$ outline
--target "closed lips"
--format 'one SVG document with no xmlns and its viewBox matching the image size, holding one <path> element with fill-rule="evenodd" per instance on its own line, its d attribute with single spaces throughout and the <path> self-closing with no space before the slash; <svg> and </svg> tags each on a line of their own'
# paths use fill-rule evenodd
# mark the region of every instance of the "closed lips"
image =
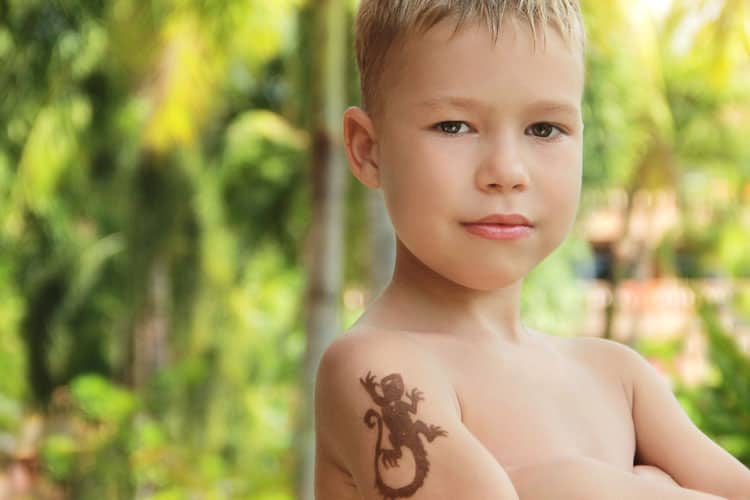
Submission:
<svg viewBox="0 0 750 500">
<path fill-rule="evenodd" d="M 475 221 L 464 223 L 470 225 L 491 225 L 514 226 L 527 226 L 532 227 L 532 225 L 526 217 L 520 214 L 492 214 Z"/>
</svg>

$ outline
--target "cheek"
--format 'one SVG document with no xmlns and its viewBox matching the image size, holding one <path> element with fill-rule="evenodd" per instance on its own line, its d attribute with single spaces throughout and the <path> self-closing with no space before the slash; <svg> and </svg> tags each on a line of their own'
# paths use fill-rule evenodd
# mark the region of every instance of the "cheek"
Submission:
<svg viewBox="0 0 750 500">
<path fill-rule="evenodd" d="M 552 166 L 539 174 L 537 183 L 541 188 L 544 201 L 549 215 L 557 219 L 570 219 L 571 224 L 577 210 L 580 197 L 582 182 L 582 174 L 581 157 L 574 150 L 558 157 L 555 161 L 548 164 Z"/>
<path fill-rule="evenodd" d="M 408 208 L 419 208 L 418 212 L 445 212 L 460 195 L 463 183 L 461 172 L 466 170 L 456 160 L 467 155 L 456 155 L 456 146 L 437 143 L 424 133 L 404 135 L 405 139 L 398 142 L 391 142 L 388 149 L 382 151 L 382 183 L 387 203 L 400 215 L 408 215 L 416 211 Z"/>
</svg>

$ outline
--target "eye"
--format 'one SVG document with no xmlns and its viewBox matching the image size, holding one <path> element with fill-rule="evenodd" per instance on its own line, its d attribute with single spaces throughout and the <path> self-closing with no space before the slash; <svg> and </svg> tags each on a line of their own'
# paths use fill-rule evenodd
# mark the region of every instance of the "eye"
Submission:
<svg viewBox="0 0 750 500">
<path fill-rule="evenodd" d="M 469 131 L 469 126 L 465 122 L 461 121 L 446 121 L 438 123 L 434 127 L 434 128 L 446 134 L 451 135 L 458 135 L 461 133 L 465 133 Z"/>
<path fill-rule="evenodd" d="M 563 132 L 560 128 L 556 126 L 546 122 L 540 122 L 532 125 L 527 128 L 526 133 L 534 136 L 547 139 L 556 137 Z"/>
</svg>

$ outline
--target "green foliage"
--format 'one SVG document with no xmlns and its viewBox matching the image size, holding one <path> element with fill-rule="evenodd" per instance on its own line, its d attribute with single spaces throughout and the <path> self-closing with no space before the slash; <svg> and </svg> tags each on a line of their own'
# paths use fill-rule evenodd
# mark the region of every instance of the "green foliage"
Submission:
<svg viewBox="0 0 750 500">
<path fill-rule="evenodd" d="M 129 470 L 130 458 L 127 453 L 127 445 L 137 404 L 135 395 L 97 375 L 83 375 L 73 380 L 69 388 L 57 388 L 56 416 L 49 419 L 51 433 L 44 438 L 40 447 L 40 456 L 43 467 L 48 477 L 65 486 L 74 498 L 88 499 L 101 498 L 102 492 L 109 498 L 129 498 L 132 494 L 132 481 Z"/>
<path fill-rule="evenodd" d="M 166 498 L 289 497 L 291 424 L 286 414 L 296 399 L 295 381 L 304 343 L 298 315 L 302 274 L 296 256 L 307 220 L 303 165 L 306 138 L 278 113 L 288 87 L 282 51 L 292 49 L 295 2 L 158 2 L 148 9 L 126 0 L 106 2 L 0 2 L 0 122 L 8 124 L 0 135 L 0 302 L 0 427 L 16 433 L 32 400 L 46 411 L 54 432 L 40 445 L 46 472 L 76 498 Z M 148 387 L 130 390 L 115 382 L 128 379 L 134 330 L 154 260 L 166 262 L 169 278 L 170 350 L 174 356 Z"/>
<path fill-rule="evenodd" d="M 666 340 L 655 339 L 643 337 L 638 339 L 633 347 L 644 356 L 648 358 L 656 358 L 660 360 L 667 361 L 674 359 L 684 348 L 684 340 L 682 337 Z"/>
<path fill-rule="evenodd" d="M 750 356 L 739 349 L 738 344 L 719 322 L 716 307 L 704 303 L 701 307 L 701 314 L 709 342 L 709 356 L 718 373 L 718 377 L 705 386 L 683 391 L 683 396 L 689 399 L 693 416 L 698 426 L 721 446 L 731 453 L 746 465 L 750 466 Z"/>
<path fill-rule="evenodd" d="M 585 283 L 577 276 L 577 272 L 591 259 L 589 249 L 585 242 L 575 237 L 570 237 L 555 252 L 539 265 L 525 278 L 522 299 L 522 316 L 527 324 L 548 334 L 571 337 L 579 335 L 585 316 Z M 560 317 L 570 318 L 564 322 L 559 321 Z"/>
<path fill-rule="evenodd" d="M 4 325 L 0 330 L 0 365 L 2 369 L 0 379 L 0 399 L 9 398 L 8 401 L 17 400 L 25 396 L 26 388 L 25 372 L 26 366 L 21 340 L 17 330 L 23 310 L 23 301 L 11 281 L 13 263 L 8 260 L 0 259 L 0 325 Z M 0 428 L 3 428 L 2 420 L 0 416 Z"/>
<path fill-rule="evenodd" d="M 260 239 L 271 237 L 280 243 L 290 260 L 296 258 L 297 243 L 306 218 L 300 220 L 293 210 L 301 196 L 307 195 L 308 191 L 299 187 L 304 183 L 304 172 L 298 167 L 305 158 L 302 153 L 307 144 L 307 137 L 278 115 L 269 111 L 253 110 L 238 116 L 227 126 L 220 178 L 222 199 L 226 205 L 227 222 L 235 233 L 243 236 L 242 244 L 253 248 Z M 255 217 L 256 224 L 246 224 L 249 213 Z"/>
<path fill-rule="evenodd" d="M 5 432 L 11 433 L 16 431 L 20 426 L 22 419 L 22 409 L 21 404 L 18 400 L 10 398 L 0 393 L 0 433 Z"/>
<path fill-rule="evenodd" d="M 627 2 L 616 1 L 604 3 L 595 0 L 582 2 L 589 39 L 586 55 L 586 89 L 583 102 L 584 138 L 584 182 L 589 187 L 629 186 L 634 180 L 640 164 L 658 142 L 666 140 L 670 133 L 670 111 L 659 88 L 660 69 L 653 45 L 649 43 L 655 36 L 652 25 L 643 21 L 641 10 Z"/>
<path fill-rule="evenodd" d="M 133 395 L 127 391 L 115 387 L 104 378 L 97 375 L 81 375 L 71 382 L 70 390 L 74 403 L 87 418 L 97 421 L 119 423 L 131 415 L 135 408 L 135 401 Z"/>
<path fill-rule="evenodd" d="M 41 455 L 46 469 L 50 474 L 52 478 L 58 481 L 63 481 L 70 478 L 74 468 L 76 459 L 77 445 L 73 438 L 67 435 L 57 434 L 47 438 L 41 451 Z"/>
</svg>

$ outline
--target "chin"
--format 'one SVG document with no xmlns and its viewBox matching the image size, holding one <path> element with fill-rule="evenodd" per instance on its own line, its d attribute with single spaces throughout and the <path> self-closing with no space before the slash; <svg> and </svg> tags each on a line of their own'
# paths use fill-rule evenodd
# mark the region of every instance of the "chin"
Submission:
<svg viewBox="0 0 750 500">
<path fill-rule="evenodd" d="M 465 288 L 482 292 L 490 292 L 513 286 L 522 281 L 528 272 L 528 270 L 521 266 L 517 266 L 514 270 L 510 271 L 506 270 L 486 270 L 476 274 L 476 270 L 471 270 L 464 273 L 451 273 L 443 274 L 444 277 Z"/>
</svg>

